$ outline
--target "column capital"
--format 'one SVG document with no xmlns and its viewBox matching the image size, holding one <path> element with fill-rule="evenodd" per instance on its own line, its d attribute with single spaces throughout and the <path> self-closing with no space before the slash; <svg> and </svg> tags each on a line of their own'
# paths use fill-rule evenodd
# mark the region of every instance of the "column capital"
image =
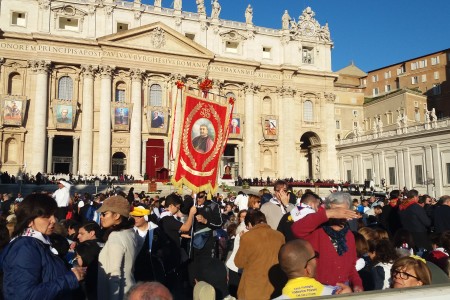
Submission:
<svg viewBox="0 0 450 300">
<path fill-rule="evenodd" d="M 55 135 L 53 134 L 48 134 L 48 138 L 50 139 L 54 139 Z"/>
<path fill-rule="evenodd" d="M 114 72 L 115 68 L 115 66 L 103 65 L 99 67 L 99 71 L 102 78 L 111 78 Z"/>
<path fill-rule="evenodd" d="M 324 92 L 324 97 L 328 103 L 334 103 L 336 99 L 336 95 L 334 93 L 330 93 Z"/>
<path fill-rule="evenodd" d="M 185 83 L 187 81 L 186 78 L 186 74 L 175 73 L 171 73 L 173 74 L 170 74 L 168 78 L 170 79 L 167 81 L 174 83 L 178 81 L 181 81 Z"/>
<path fill-rule="evenodd" d="M 146 73 L 140 69 L 131 69 L 130 72 L 130 76 L 132 80 L 136 82 L 136 81 L 141 82 L 144 74 Z"/>
<path fill-rule="evenodd" d="M 249 94 L 254 94 L 259 90 L 259 86 L 257 85 L 252 84 L 254 83 L 245 83 L 243 87 L 244 92 L 246 95 Z"/>
<path fill-rule="evenodd" d="M 72 140 L 76 141 L 80 139 L 80 136 L 76 135 L 75 135 L 71 137 L 74 139 Z"/>
<path fill-rule="evenodd" d="M 288 97 L 292 98 L 296 92 L 290 87 L 283 86 L 278 88 L 277 89 L 277 93 L 282 97 Z"/>
<path fill-rule="evenodd" d="M 98 70 L 98 66 L 92 65 L 82 65 L 81 68 L 81 73 L 83 74 L 84 78 L 93 78 L 95 74 Z"/>
<path fill-rule="evenodd" d="M 43 10 L 47 10 L 50 6 L 50 2 L 52 1 L 49 0 L 39 0 L 38 2 L 39 8 Z"/>
<path fill-rule="evenodd" d="M 28 65 L 33 71 L 38 73 L 39 74 L 44 74 L 49 72 L 50 70 L 51 65 L 51 61 L 39 60 L 36 60 L 32 61 L 28 61 Z"/>
<path fill-rule="evenodd" d="M 5 62 L 5 58 L 4 57 L 0 57 L 0 66 L 2 66 Z"/>
</svg>

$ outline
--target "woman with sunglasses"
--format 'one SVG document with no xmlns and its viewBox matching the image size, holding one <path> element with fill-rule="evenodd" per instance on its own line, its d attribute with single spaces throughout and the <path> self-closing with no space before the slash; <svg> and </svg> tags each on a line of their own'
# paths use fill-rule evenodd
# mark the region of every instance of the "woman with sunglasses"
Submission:
<svg viewBox="0 0 450 300">
<path fill-rule="evenodd" d="M 431 285 L 431 273 L 429 269 L 426 264 L 425 260 L 419 257 L 415 256 L 408 256 L 397 259 L 393 265 L 391 271 L 391 283 L 393 288 L 403 288 L 427 285 Z"/>
<path fill-rule="evenodd" d="M 261 205 L 261 197 L 257 195 L 250 194 L 249 196 L 248 194 L 248 208 L 251 209 L 255 210 L 259 210 Z"/>
<path fill-rule="evenodd" d="M 3 251 L 1 261 L 4 273 L 3 284 L 3 295 L 5 299 L 70 299 L 73 290 L 77 289 L 80 281 L 84 279 L 84 269 L 78 267 L 71 270 L 67 268 L 63 260 L 57 256 L 57 252 L 52 247 L 48 236 L 52 234 L 55 228 L 56 219 L 54 215 L 57 210 L 57 202 L 49 196 L 44 194 L 31 194 L 22 201 L 16 213 L 17 221 L 13 234 L 13 239 Z"/>
<path fill-rule="evenodd" d="M 112 196 L 105 200 L 102 205 L 97 211 L 100 215 L 101 225 L 106 230 L 104 236 L 105 244 L 99 255 L 98 282 L 97 293 L 98 291 L 98 299 L 105 299 L 114 300 L 124 299 L 125 294 L 135 283 L 133 272 L 134 268 L 134 264 L 138 251 L 138 236 L 133 229 L 134 221 L 129 219 L 130 205 L 126 198 L 119 196 Z"/>
</svg>

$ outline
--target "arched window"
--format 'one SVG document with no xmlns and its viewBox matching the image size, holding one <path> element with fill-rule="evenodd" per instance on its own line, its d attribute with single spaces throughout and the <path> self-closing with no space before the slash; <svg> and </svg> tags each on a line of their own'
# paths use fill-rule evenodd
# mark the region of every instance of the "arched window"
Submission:
<svg viewBox="0 0 450 300">
<path fill-rule="evenodd" d="M 160 85 L 158 84 L 153 84 L 150 86 L 149 95 L 149 105 L 152 106 L 162 106 L 162 89 Z"/>
<path fill-rule="evenodd" d="M 21 95 L 22 93 L 22 80 L 20 74 L 16 73 L 12 73 L 9 75 L 8 86 L 8 94 L 11 95 Z"/>
<path fill-rule="evenodd" d="M 115 95 L 115 102 L 125 102 L 126 88 L 126 86 L 124 82 L 117 82 L 116 86 Z"/>
<path fill-rule="evenodd" d="M 72 100 L 73 98 L 73 79 L 68 76 L 64 76 L 59 79 L 58 86 L 58 99 L 63 100 Z"/>
<path fill-rule="evenodd" d="M 313 122 L 314 118 L 313 117 L 313 105 L 312 101 L 308 100 L 307 99 L 304 103 L 304 109 L 303 113 L 304 121 L 309 122 Z"/>
<path fill-rule="evenodd" d="M 272 114 L 272 101 L 270 97 L 267 96 L 263 98 L 263 108 L 262 112 L 265 114 Z"/>
</svg>

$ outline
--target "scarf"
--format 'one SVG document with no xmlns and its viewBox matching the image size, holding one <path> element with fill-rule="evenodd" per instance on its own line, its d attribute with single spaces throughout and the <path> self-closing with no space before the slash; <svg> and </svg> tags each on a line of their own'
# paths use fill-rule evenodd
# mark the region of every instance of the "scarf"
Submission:
<svg viewBox="0 0 450 300">
<path fill-rule="evenodd" d="M 417 203 L 417 200 L 409 199 L 407 199 L 403 201 L 399 206 L 399 210 L 401 211 L 405 210 L 409 207 L 412 206 L 412 205 Z"/>
<path fill-rule="evenodd" d="M 341 256 L 346 252 L 348 251 L 348 247 L 347 245 L 346 238 L 345 237 L 349 229 L 348 224 L 346 224 L 342 230 L 338 231 L 333 230 L 330 225 L 324 225 L 323 228 L 325 232 L 330 238 L 333 244 L 334 245 L 339 256 Z"/>
</svg>

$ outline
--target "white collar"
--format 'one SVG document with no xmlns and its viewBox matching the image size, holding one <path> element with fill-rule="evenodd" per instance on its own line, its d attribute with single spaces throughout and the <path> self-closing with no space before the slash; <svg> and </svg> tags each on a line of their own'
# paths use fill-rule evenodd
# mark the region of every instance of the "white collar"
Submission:
<svg viewBox="0 0 450 300">
<path fill-rule="evenodd" d="M 50 246 L 50 250 L 56 255 L 58 255 L 58 251 L 54 248 L 52 246 L 50 241 L 48 237 L 43 235 L 42 233 L 31 228 L 27 228 L 22 234 L 22 236 L 31 237 L 36 239 Z"/>
</svg>

